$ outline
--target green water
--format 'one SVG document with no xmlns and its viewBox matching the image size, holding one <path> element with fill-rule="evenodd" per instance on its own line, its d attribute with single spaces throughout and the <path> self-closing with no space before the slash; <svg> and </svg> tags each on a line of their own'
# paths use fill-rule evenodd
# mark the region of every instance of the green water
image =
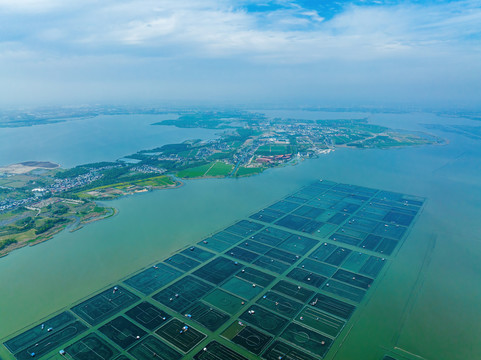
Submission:
<svg viewBox="0 0 481 360">
<path fill-rule="evenodd" d="M 479 229 L 481 214 L 481 142 L 449 133 L 438 133 L 450 140 L 449 145 L 386 150 L 339 150 L 315 160 L 305 161 L 298 165 L 268 171 L 260 176 L 242 179 L 204 180 L 190 181 L 178 189 L 141 194 L 108 203 L 120 210 L 118 216 L 89 225 L 74 233 L 63 232 L 48 242 L 19 250 L 0 260 L 0 338 L 4 337 L 145 266 L 188 244 L 249 214 L 319 178 L 418 195 L 428 198 L 424 211 L 384 277 L 378 279 L 365 304 L 354 316 L 352 330 L 346 329 L 328 354 L 327 359 L 381 359 L 384 354 L 397 348 L 396 353 L 402 355 L 401 349 L 426 359 L 481 359 L 481 344 L 478 340 L 481 329 L 481 313 L 478 308 L 481 298 L 481 233 Z M 390 115 L 376 114 L 371 120 L 398 128 L 421 129 L 419 122 L 469 122 L 466 120 L 441 118 L 426 114 Z M 406 354 L 406 359 L 416 359 Z"/>
</svg>

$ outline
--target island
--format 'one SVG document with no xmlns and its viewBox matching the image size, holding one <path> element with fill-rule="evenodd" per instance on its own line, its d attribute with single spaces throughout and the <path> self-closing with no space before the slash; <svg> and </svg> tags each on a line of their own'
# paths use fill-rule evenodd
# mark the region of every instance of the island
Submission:
<svg viewBox="0 0 481 360">
<path fill-rule="evenodd" d="M 206 141 L 195 139 L 176 144 L 169 144 L 128 155 L 116 161 L 85 164 L 68 169 L 64 169 L 48 161 L 40 162 L 31 161 L 0 167 L 0 256 L 22 246 L 35 244 L 46 240 L 66 228 L 75 231 L 87 223 L 115 215 L 115 209 L 98 205 L 95 200 L 108 200 L 131 194 L 158 189 L 174 188 L 182 185 L 184 179 L 236 177 L 250 176 L 262 173 L 266 169 L 295 164 L 303 160 L 326 154 L 340 147 L 361 149 L 376 148 L 389 148 L 444 143 L 441 139 L 422 133 L 399 131 L 382 126 L 370 124 L 367 119 L 312 120 L 271 118 L 259 113 L 243 111 L 186 111 L 175 118 L 155 123 L 151 126 L 174 126 L 182 128 L 205 128 L 219 130 L 219 136 L 215 139 Z"/>
</svg>

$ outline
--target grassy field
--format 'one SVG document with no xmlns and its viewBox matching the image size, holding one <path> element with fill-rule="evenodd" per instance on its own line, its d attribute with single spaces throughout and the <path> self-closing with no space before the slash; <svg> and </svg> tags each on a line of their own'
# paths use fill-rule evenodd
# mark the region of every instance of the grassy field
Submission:
<svg viewBox="0 0 481 360">
<path fill-rule="evenodd" d="M 26 186 L 29 181 L 32 181 L 36 179 L 35 177 L 26 175 L 16 175 L 1 179 L 0 180 L 0 186 L 6 186 L 16 188 L 22 188 Z"/>
<path fill-rule="evenodd" d="M 217 152 L 219 153 L 215 153 L 208 157 L 209 160 L 219 160 L 227 158 L 231 156 L 232 154 L 232 152 Z"/>
<path fill-rule="evenodd" d="M 256 152 L 257 154 L 261 155 L 272 156 L 285 154 L 289 154 L 293 152 L 293 147 L 290 145 L 275 144 L 271 145 L 264 145 L 260 146 Z"/>
<path fill-rule="evenodd" d="M 193 149 L 179 152 L 178 155 L 181 157 L 187 158 L 191 158 L 195 156 L 197 154 L 198 150 L 199 149 L 195 148 Z"/>
<path fill-rule="evenodd" d="M 375 148 L 385 148 L 405 146 L 420 145 L 426 143 L 424 139 L 418 137 L 410 136 L 396 136 L 398 137 L 383 135 L 377 135 L 377 136 L 358 142 L 352 144 L 348 144 L 349 146 Z"/>
<path fill-rule="evenodd" d="M 217 162 L 206 172 L 205 176 L 220 177 L 226 176 L 230 174 L 233 169 L 233 165 L 224 163 L 222 162 Z"/>
<path fill-rule="evenodd" d="M 158 187 L 174 185 L 175 183 L 172 179 L 172 178 L 168 176 L 162 175 L 163 176 L 159 176 L 151 178 L 141 180 L 133 182 L 132 185 L 143 186 L 149 186 Z"/>
<path fill-rule="evenodd" d="M 158 176 L 150 178 L 135 181 L 125 182 L 121 182 L 89 189 L 87 191 L 83 191 L 77 194 L 81 197 L 88 197 L 85 192 L 97 191 L 112 188 L 123 189 L 134 186 L 150 186 L 159 187 L 173 185 L 176 183 L 168 176 L 162 175 L 163 176 Z"/>
<path fill-rule="evenodd" d="M 210 164 L 207 164 L 191 168 L 180 171 L 177 174 L 178 177 L 183 178 L 191 178 L 202 177 L 209 169 L 212 165 L 212 163 L 208 163 Z"/>
<path fill-rule="evenodd" d="M 223 177 L 229 175 L 233 168 L 233 165 L 223 163 L 223 162 L 218 161 L 207 164 L 183 170 L 177 173 L 177 176 L 181 178 L 189 178 L 210 177 Z"/>
<path fill-rule="evenodd" d="M 266 169 L 263 167 L 255 167 L 251 168 L 243 167 L 239 167 L 235 175 L 239 177 L 243 176 L 247 176 L 259 174 Z"/>
</svg>

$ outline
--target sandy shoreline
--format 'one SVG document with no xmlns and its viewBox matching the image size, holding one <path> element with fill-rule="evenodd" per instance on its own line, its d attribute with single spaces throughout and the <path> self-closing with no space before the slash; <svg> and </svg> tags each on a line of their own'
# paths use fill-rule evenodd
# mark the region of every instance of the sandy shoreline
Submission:
<svg viewBox="0 0 481 360">
<path fill-rule="evenodd" d="M 46 161 L 25 161 L 27 162 L 18 163 L 5 166 L 0 166 L 0 173 L 15 175 L 24 174 L 37 169 L 41 169 L 50 170 L 55 169 L 60 167 L 60 165 L 52 162 Z"/>
</svg>

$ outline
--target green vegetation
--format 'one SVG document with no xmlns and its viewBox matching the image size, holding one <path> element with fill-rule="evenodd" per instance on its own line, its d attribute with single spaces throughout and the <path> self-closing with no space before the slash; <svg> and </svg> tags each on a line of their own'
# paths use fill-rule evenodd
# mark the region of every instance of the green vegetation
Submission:
<svg viewBox="0 0 481 360">
<path fill-rule="evenodd" d="M 176 154 L 183 151 L 190 150 L 192 146 L 191 144 L 187 143 L 182 143 L 180 144 L 168 144 L 163 146 L 159 148 L 154 149 L 154 151 L 156 150 L 161 152 L 164 154 L 170 154 L 168 155 Z"/>
<path fill-rule="evenodd" d="M 236 131 L 238 135 L 239 135 L 241 139 L 246 139 L 252 136 L 257 136 L 263 133 L 257 130 L 254 130 L 250 128 L 237 128 Z"/>
<path fill-rule="evenodd" d="M 44 233 L 49 230 L 60 224 L 63 224 L 69 221 L 65 218 L 55 218 L 53 219 L 49 219 L 45 220 L 42 224 L 36 227 L 36 234 L 38 235 Z"/>
<path fill-rule="evenodd" d="M 103 188 L 120 186 L 124 185 L 127 186 L 140 180 L 146 179 L 152 177 L 152 174 L 140 173 L 131 173 L 128 167 L 116 167 L 104 171 L 103 176 L 99 179 L 88 184 L 79 189 L 76 189 L 72 192 L 76 193 L 80 191 L 84 191 L 89 190 Z"/>
<path fill-rule="evenodd" d="M 58 216 L 66 214 L 69 211 L 69 207 L 61 204 L 59 204 L 58 206 L 57 204 L 57 209 L 52 212 L 53 214 Z"/>
<path fill-rule="evenodd" d="M 347 134 L 349 135 L 343 135 L 334 137 L 333 140 L 335 145 L 342 145 L 349 144 L 356 141 L 364 139 L 365 137 L 359 134 L 355 135 Z"/>
<path fill-rule="evenodd" d="M 426 143 L 420 139 L 409 137 L 401 137 L 397 136 L 397 137 L 385 135 L 377 135 L 377 136 L 355 143 L 351 144 L 351 146 L 362 148 L 370 148 L 374 147 L 379 148 L 385 148 L 406 146 L 417 145 L 421 145 Z"/>
<path fill-rule="evenodd" d="M 59 198 L 52 198 L 52 203 L 37 210 L 17 209 L 13 211 L 1 214 L 0 221 L 9 221 L 0 228 L 0 256 L 9 251 L 10 247 L 14 244 L 22 246 L 47 239 L 67 226 L 76 222 L 83 223 L 108 214 L 109 210 L 92 202 L 74 202 L 67 200 L 68 203 Z"/>
<path fill-rule="evenodd" d="M 129 194 L 178 185 L 171 175 L 184 179 L 233 176 L 237 177 L 257 175 L 268 168 L 281 166 L 291 160 L 291 156 L 281 156 L 299 153 L 300 159 L 317 156 L 326 149 L 333 149 L 337 146 L 357 148 L 384 148 L 439 143 L 439 139 L 425 134 L 396 131 L 377 125 L 369 124 L 366 119 L 308 120 L 284 119 L 268 119 L 263 115 L 241 111 L 211 111 L 207 112 L 185 112 L 176 120 L 166 120 L 154 125 L 174 125 L 178 127 L 193 128 L 226 129 L 217 138 L 206 141 L 192 139 L 181 143 L 164 145 L 153 149 L 143 150 L 124 157 L 139 160 L 134 163 L 118 162 L 100 162 L 81 165 L 71 169 L 50 169 L 15 175 L 7 172 L 0 179 L 0 201 L 4 209 L 12 209 L 7 214 L 0 214 L 0 241 L 13 239 L 21 245 L 27 242 L 48 238 L 69 224 L 75 222 L 82 224 L 111 212 L 94 204 L 91 200 L 115 198 Z M 29 206 L 30 210 L 18 205 L 17 200 L 25 200 L 20 203 Z M 3 250 L 8 251 L 9 244 Z"/>
<path fill-rule="evenodd" d="M 184 151 L 182 151 L 178 153 L 178 156 L 185 158 L 190 158 L 195 157 L 196 153 L 197 155 L 198 149 L 196 148 L 192 149 L 191 149 Z"/>
<path fill-rule="evenodd" d="M 224 163 L 225 162 L 215 162 L 210 168 L 204 175 L 204 176 L 217 177 L 223 177 L 229 175 L 232 171 L 234 167 L 233 165 Z"/>
<path fill-rule="evenodd" d="M 82 175 L 87 174 L 90 170 L 85 167 L 77 167 L 73 168 L 59 171 L 55 174 L 55 178 L 62 179 L 79 176 Z"/>
<path fill-rule="evenodd" d="M 219 129 L 237 127 L 231 123 L 234 121 L 244 121 L 248 123 L 256 122 L 260 118 L 264 118 L 262 115 L 245 112 L 238 112 L 234 111 L 228 112 L 223 111 L 219 112 L 200 112 L 185 114 L 181 115 L 177 120 L 166 120 L 152 124 L 153 125 L 162 125 L 175 126 L 181 128 L 196 128 Z"/>
<path fill-rule="evenodd" d="M 22 188 L 24 189 L 28 187 L 30 188 L 32 187 L 28 185 L 32 180 L 36 180 L 36 177 L 29 175 L 22 174 L 13 176 L 4 179 L 0 179 L 0 186 L 8 186 L 8 187 L 21 190 Z"/>
<path fill-rule="evenodd" d="M 8 247 L 9 245 L 16 244 L 18 241 L 14 239 L 7 239 L 0 241 L 0 251 Z"/>
<path fill-rule="evenodd" d="M 152 124 L 155 125 L 165 125 L 176 126 L 182 128 L 196 128 L 200 127 L 212 129 L 220 128 L 225 127 L 224 123 L 219 120 L 213 120 L 203 119 L 201 124 L 197 119 L 187 118 L 180 118 L 177 120 L 165 120 L 161 122 Z"/>
<path fill-rule="evenodd" d="M 31 216 L 27 216 L 27 217 L 19 219 L 20 220 L 15 221 L 15 226 L 17 226 L 19 228 L 25 229 L 32 226 L 34 222 L 32 217 Z"/>
<path fill-rule="evenodd" d="M 167 176 L 156 176 L 158 177 L 153 177 L 135 182 L 135 185 L 140 186 L 146 186 L 159 187 L 170 186 L 175 185 L 175 182 L 171 177 Z"/>
<path fill-rule="evenodd" d="M 177 175 L 180 178 L 188 178 L 211 177 L 224 177 L 229 175 L 232 171 L 234 167 L 233 165 L 224 163 L 225 162 L 218 161 L 186 169 L 178 172 Z"/>
<path fill-rule="evenodd" d="M 102 212 L 106 209 L 102 207 L 96 205 L 93 210 L 93 212 L 98 213 Z"/>
<path fill-rule="evenodd" d="M 114 166 L 118 165 L 117 163 L 113 162 L 99 162 L 95 163 L 93 163 L 85 164 L 78 167 L 93 169 L 96 169 L 110 166 Z"/>
<path fill-rule="evenodd" d="M 232 152 L 217 152 L 219 153 L 215 153 L 211 155 L 210 155 L 208 159 L 211 160 L 221 160 L 230 158 L 233 154 Z"/>
<path fill-rule="evenodd" d="M 178 172 L 177 175 L 180 178 L 194 178 L 203 177 L 205 173 L 209 170 L 213 163 L 211 163 L 187 169 Z"/>
<path fill-rule="evenodd" d="M 99 198 L 106 199 L 110 199 L 137 192 L 146 190 L 146 188 L 162 188 L 176 185 L 176 183 L 170 176 L 162 175 L 160 176 L 156 176 L 134 181 L 119 182 L 94 188 L 89 188 L 76 193 L 77 196 L 82 199 L 95 199 Z"/>
</svg>

